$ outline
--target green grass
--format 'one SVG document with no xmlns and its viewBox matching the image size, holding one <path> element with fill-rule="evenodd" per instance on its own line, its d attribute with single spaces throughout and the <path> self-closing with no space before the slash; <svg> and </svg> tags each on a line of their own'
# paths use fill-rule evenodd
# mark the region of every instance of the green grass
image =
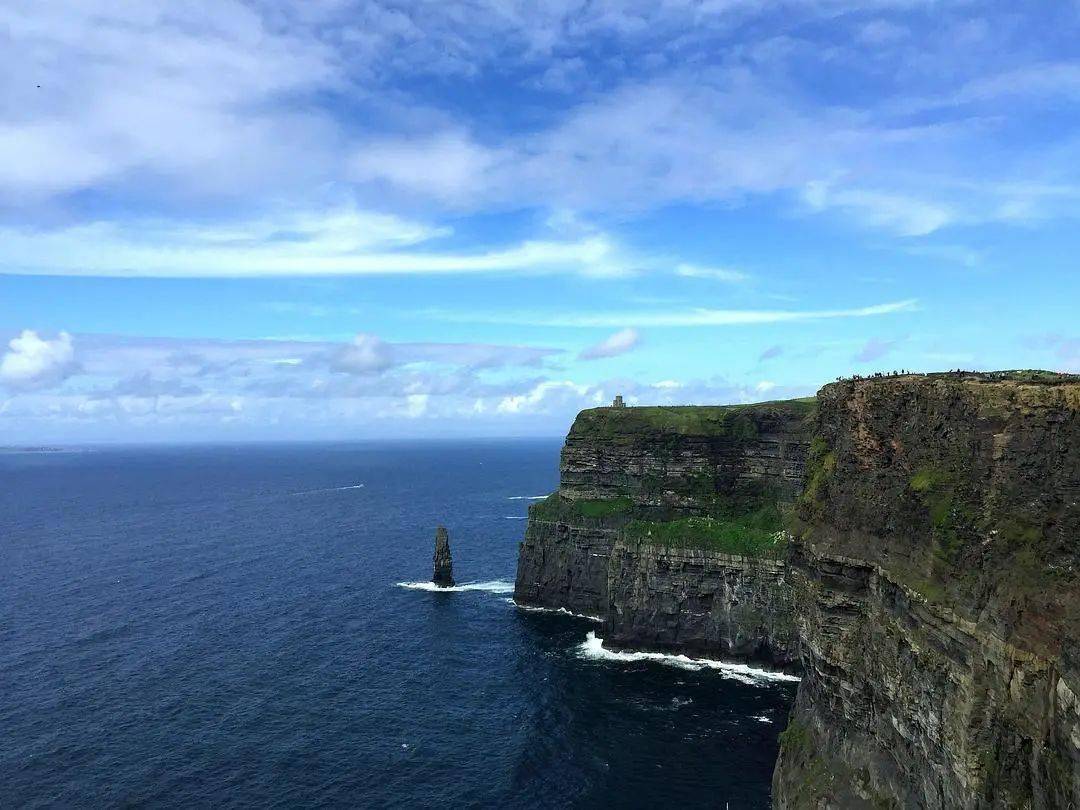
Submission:
<svg viewBox="0 0 1080 810">
<path fill-rule="evenodd" d="M 633 509 L 635 503 L 628 497 L 620 497 L 615 499 L 601 500 L 580 500 L 573 502 L 578 513 L 585 517 L 597 519 L 627 513 Z"/>
<path fill-rule="evenodd" d="M 804 489 L 799 499 L 801 503 L 813 512 L 819 512 L 823 502 L 827 485 L 835 470 L 837 463 L 836 453 L 830 449 L 822 436 L 814 436 L 809 445 L 807 456 Z"/>
<path fill-rule="evenodd" d="M 801 399 L 733 406 L 658 406 L 615 408 L 606 407 L 584 410 L 578 416 L 571 430 L 572 436 L 603 438 L 610 441 L 631 441 L 640 434 L 664 434 L 705 436 L 726 436 L 738 441 L 749 441 L 758 435 L 758 419 L 764 416 L 787 416 L 791 418 L 804 418 L 811 413 L 816 403 L 815 397 Z"/>
<path fill-rule="evenodd" d="M 751 521 L 726 521 L 708 517 L 691 517 L 666 522 L 632 521 L 625 529 L 626 536 L 629 540 L 651 544 L 675 547 L 700 549 L 750 557 L 780 557 L 784 554 L 785 544 L 777 529 L 767 529 L 753 526 Z"/>
<path fill-rule="evenodd" d="M 786 730 L 779 734 L 779 739 L 786 752 L 797 757 L 810 752 L 811 738 L 809 728 L 794 720 L 789 723 Z"/>
<path fill-rule="evenodd" d="M 554 522 L 575 522 L 581 519 L 599 521 L 618 516 L 629 516 L 635 508 L 634 500 L 626 496 L 610 499 L 597 499 L 575 500 L 565 499 L 557 492 L 530 506 L 530 517 L 539 520 Z"/>
<path fill-rule="evenodd" d="M 937 489 L 951 482 L 951 476 L 944 472 L 938 469 L 930 467 L 922 467 L 911 478 L 909 482 L 909 487 L 913 492 L 925 493 Z"/>
</svg>

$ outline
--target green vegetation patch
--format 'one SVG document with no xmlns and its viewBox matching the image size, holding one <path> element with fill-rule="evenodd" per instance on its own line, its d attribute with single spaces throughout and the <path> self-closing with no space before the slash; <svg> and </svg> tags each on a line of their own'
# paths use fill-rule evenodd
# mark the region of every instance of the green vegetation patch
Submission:
<svg viewBox="0 0 1080 810">
<path fill-rule="evenodd" d="M 691 517 L 665 522 L 631 520 L 624 532 L 628 540 L 658 545 L 706 550 L 742 556 L 777 558 L 783 556 L 785 548 L 785 535 L 776 528 L 764 528 L 755 524 L 755 518 L 748 515 L 746 519 L 726 521 L 708 517 Z"/>
<path fill-rule="evenodd" d="M 564 498 L 558 493 L 554 493 L 543 500 L 535 503 L 530 507 L 530 518 L 552 522 L 579 522 L 583 520 L 600 522 L 617 517 L 629 517 L 635 509 L 635 503 L 631 498 L 623 496 L 611 499 L 597 499 L 573 500 Z"/>
<path fill-rule="evenodd" d="M 806 418 L 816 405 L 816 398 L 810 398 L 744 405 L 720 406 L 658 406 L 613 408 L 609 407 L 589 409 L 579 414 L 571 430 L 572 436 L 601 438 L 610 441 L 629 441 L 641 434 L 667 434 L 701 436 L 725 436 L 737 440 L 749 441 L 757 437 L 759 419 L 769 416 L 775 417 Z"/>
<path fill-rule="evenodd" d="M 909 480 L 908 487 L 926 507 L 935 540 L 935 555 L 941 562 L 954 563 L 963 545 L 963 535 L 971 530 L 976 518 L 974 512 L 960 495 L 956 477 L 948 471 L 933 467 L 923 467 L 916 471 Z"/>
<path fill-rule="evenodd" d="M 820 512 L 824 501 L 828 482 L 836 469 L 837 461 L 835 452 L 830 450 L 824 438 L 819 435 L 812 439 L 808 448 L 804 488 L 799 500 L 802 505 L 806 507 L 813 513 Z"/>
<path fill-rule="evenodd" d="M 578 513 L 585 517 L 597 519 L 630 512 L 634 507 L 634 502 L 628 497 L 620 497 L 612 499 L 579 500 L 572 502 Z"/>
</svg>

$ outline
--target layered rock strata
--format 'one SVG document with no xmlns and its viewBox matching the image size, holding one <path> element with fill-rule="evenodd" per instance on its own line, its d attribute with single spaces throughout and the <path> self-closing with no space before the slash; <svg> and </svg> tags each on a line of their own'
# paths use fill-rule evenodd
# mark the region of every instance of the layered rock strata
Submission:
<svg viewBox="0 0 1080 810">
<path fill-rule="evenodd" d="M 1036 372 L 882 376 L 827 385 L 813 403 L 773 403 L 743 408 L 597 409 L 581 413 L 563 447 L 560 492 L 533 508 L 519 558 L 515 598 L 521 602 L 601 616 L 606 645 L 789 664 L 798 656 L 803 676 L 774 777 L 774 804 L 780 808 L 1080 808 L 1080 377 Z M 783 555 L 757 545 L 746 555 L 714 544 L 721 535 L 697 532 L 693 521 L 760 513 L 771 505 L 794 505 L 786 517 L 790 541 Z"/>
<path fill-rule="evenodd" d="M 1080 379 L 1036 373 L 914 376 L 842 382 L 823 388 L 789 564 L 805 673 L 774 777 L 774 805 L 779 808 L 911 807 L 916 808 L 1080 808 L 1080 661 Z"/>
<path fill-rule="evenodd" d="M 453 576 L 453 566 L 447 528 L 439 526 L 436 531 L 435 548 L 433 558 L 433 583 L 441 587 L 452 587 L 455 583 Z"/>
<path fill-rule="evenodd" d="M 521 604 L 564 609 L 605 619 L 603 635 L 609 647 L 661 650 L 760 661 L 789 667 L 795 663 L 794 628 L 784 563 L 773 555 L 732 553 L 706 544 L 702 549 L 654 536 L 640 528 L 702 519 L 719 521 L 792 504 L 801 487 L 812 402 L 798 401 L 747 406 L 686 408 L 597 408 L 580 413 L 562 449 L 559 492 L 532 507 L 519 557 L 514 599 Z"/>
</svg>

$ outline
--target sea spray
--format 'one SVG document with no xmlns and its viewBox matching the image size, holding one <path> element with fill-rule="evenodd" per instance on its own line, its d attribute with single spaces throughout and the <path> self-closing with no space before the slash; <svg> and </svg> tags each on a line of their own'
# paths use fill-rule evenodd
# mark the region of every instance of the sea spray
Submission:
<svg viewBox="0 0 1080 810">
<path fill-rule="evenodd" d="M 653 652 L 626 652 L 609 650 L 603 647 L 603 639 L 597 636 L 593 630 L 587 634 L 586 640 L 578 646 L 578 654 L 583 658 L 600 661 L 628 663 L 632 662 L 649 661 L 696 671 L 707 669 L 715 670 L 724 677 L 752 685 L 765 685 L 771 682 L 799 682 L 801 678 L 786 673 L 760 669 L 743 664 L 730 663 L 707 659 L 692 658 L 687 656 Z"/>
<path fill-rule="evenodd" d="M 501 580 L 485 581 L 459 584 L 448 587 L 441 587 L 430 581 L 412 582 L 402 582 L 396 583 L 397 587 L 413 590 L 446 593 L 455 592 L 478 591 L 496 594 L 507 594 L 513 592 L 514 586 L 512 582 Z"/>
</svg>

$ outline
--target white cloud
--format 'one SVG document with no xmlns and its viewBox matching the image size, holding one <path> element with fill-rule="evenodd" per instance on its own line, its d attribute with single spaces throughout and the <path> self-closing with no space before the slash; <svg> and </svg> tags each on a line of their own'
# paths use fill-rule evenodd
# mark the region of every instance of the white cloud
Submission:
<svg viewBox="0 0 1080 810">
<path fill-rule="evenodd" d="M 0 381 L 12 389 L 40 389 L 58 384 L 75 372 L 77 368 L 72 337 L 63 331 L 54 340 L 42 339 L 34 330 L 25 330 L 18 336 L 8 342 L 9 349 L 0 360 Z"/>
<path fill-rule="evenodd" d="M 407 418 L 414 419 L 423 416 L 427 411 L 430 395 L 426 394 L 411 394 L 406 397 L 406 408 L 405 415 Z"/>
<path fill-rule="evenodd" d="M 358 334 L 351 343 L 331 353 L 329 363 L 331 370 L 352 374 L 376 374 L 385 371 L 394 364 L 389 347 L 380 339 L 373 335 Z"/>
<path fill-rule="evenodd" d="M 24 202 L 37 196 L 72 192 L 102 184 L 125 184 L 135 174 L 165 178 L 166 194 L 191 191 L 230 195 L 283 186 L 318 171 L 335 139 L 325 114 L 283 104 L 290 96 L 341 82 L 337 54 L 309 32 L 274 25 L 251 7 L 236 0 L 177 4 L 162 0 L 119 3 L 89 0 L 75 4 L 43 0 L 28 5 L 6 4 L 0 11 L 0 31 L 5 32 L 0 57 L 0 85 L 6 108 L 0 108 L 0 196 Z"/>
<path fill-rule="evenodd" d="M 745 281 L 749 277 L 744 273 L 733 269 L 716 267 L 704 267 L 697 265 L 685 263 L 680 263 L 676 268 L 676 274 L 685 277 L 702 278 L 734 283 Z"/>
<path fill-rule="evenodd" d="M 449 202 L 454 202 L 471 197 L 477 188 L 482 188 L 487 182 L 485 176 L 499 160 L 498 152 L 486 149 L 472 142 L 465 134 L 458 132 L 446 132 L 422 139 L 374 142 L 360 147 L 350 164 L 352 178 L 360 182 L 371 181 L 384 182 L 410 193 L 436 197 Z"/>
<path fill-rule="evenodd" d="M 545 412 L 557 407 L 565 406 L 567 402 L 579 402 L 591 392 L 596 393 L 594 387 L 574 383 L 570 381 L 549 381 L 538 382 L 529 392 L 503 397 L 496 407 L 496 412 L 504 414 L 515 414 Z"/>
<path fill-rule="evenodd" d="M 948 206 L 899 194 L 853 188 L 832 188 L 829 183 L 815 181 L 807 184 L 803 191 L 803 199 L 813 210 L 838 209 L 846 211 L 859 221 L 869 226 L 889 231 L 904 237 L 925 236 L 953 223 L 959 218 Z"/>
<path fill-rule="evenodd" d="M 553 327 L 617 327 L 626 323 L 650 327 L 702 327 L 763 324 L 831 319 L 872 317 L 915 310 L 918 302 L 916 298 L 850 309 L 823 310 L 735 310 L 702 308 L 667 311 L 619 311 L 588 313 L 562 313 L 555 315 L 525 312 L 516 312 L 495 316 L 485 314 L 461 315 L 454 313 L 428 313 L 433 317 L 440 317 L 446 320 L 469 322 L 524 324 Z"/>
<path fill-rule="evenodd" d="M 640 344 L 641 336 L 637 329 L 631 328 L 625 328 L 611 335 L 598 343 L 583 350 L 579 355 L 579 359 L 588 360 L 614 357 L 630 352 Z"/>
<path fill-rule="evenodd" d="M 598 276 L 619 275 L 629 270 L 613 240 L 603 234 L 591 234 L 575 240 L 554 241 L 532 240 L 492 249 L 460 251 L 401 249 L 447 235 L 449 230 L 349 207 L 321 210 L 223 225 L 205 226 L 160 222 L 119 224 L 104 222 L 54 229 L 0 228 L 0 264 L 11 274 L 128 277 L 240 277 L 447 274 L 530 272 L 535 273 L 567 272 Z"/>
<path fill-rule="evenodd" d="M 728 0 L 706 3 L 584 2 L 531 5 L 499 0 L 436 4 L 335 1 L 329 3 L 148 0 L 129 2 L 39 0 L 0 8 L 0 98 L 0 200 L 19 204 L 91 189 L 137 204 L 146 199 L 169 204 L 186 195 L 241 198 L 250 210 L 272 199 L 308 198 L 322 187 L 359 182 L 367 199 L 385 199 L 387 189 L 427 197 L 452 208 L 576 207 L 586 211 L 641 210 L 677 202 L 728 201 L 782 193 L 796 198 L 815 183 L 829 183 L 829 194 L 808 196 L 864 226 L 914 236 L 958 223 L 1016 217 L 1010 201 L 959 189 L 959 182 L 1026 178 L 1035 164 L 1048 182 L 1075 179 L 1076 147 L 1068 135 L 1029 148 L 1012 137 L 993 142 L 1002 125 L 1028 112 L 1018 105 L 1078 95 L 1078 66 L 1031 46 L 1020 12 L 995 27 L 994 11 L 973 20 L 963 1 L 939 3 L 932 30 L 913 30 L 920 20 L 901 16 L 923 0 Z M 482 84 L 451 82 L 495 75 L 510 88 L 567 88 L 587 76 L 591 93 L 575 105 L 516 105 L 514 117 L 495 106 L 478 109 L 462 97 Z M 888 92 L 821 98 L 817 78 L 820 70 L 850 70 L 871 89 L 889 74 Z M 619 59 L 598 57 L 600 42 L 617 45 Z M 950 114 L 923 125 L 922 112 L 945 109 Z M 921 47 L 916 65 L 905 47 L 916 38 Z M 1049 197 L 1044 205 L 1057 212 L 1061 198 Z"/>
</svg>

